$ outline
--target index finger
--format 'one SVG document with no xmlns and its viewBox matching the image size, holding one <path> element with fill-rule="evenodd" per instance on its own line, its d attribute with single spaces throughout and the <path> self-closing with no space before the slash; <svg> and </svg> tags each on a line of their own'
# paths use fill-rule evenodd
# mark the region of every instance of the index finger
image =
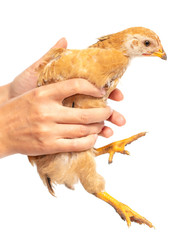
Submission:
<svg viewBox="0 0 192 240">
<path fill-rule="evenodd" d="M 91 96 L 96 97 L 103 97 L 105 93 L 106 92 L 102 89 L 99 89 L 95 86 L 86 80 L 84 79 L 77 78 L 75 79 L 65 80 L 60 82 L 44 86 L 43 87 L 48 91 L 46 91 L 50 97 L 60 102 L 61 101 L 66 98 L 76 94 L 82 94 Z"/>
</svg>

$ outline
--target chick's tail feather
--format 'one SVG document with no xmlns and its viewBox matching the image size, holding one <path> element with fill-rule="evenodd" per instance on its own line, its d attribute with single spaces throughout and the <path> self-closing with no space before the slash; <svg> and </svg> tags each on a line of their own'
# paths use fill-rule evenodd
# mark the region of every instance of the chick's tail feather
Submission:
<svg viewBox="0 0 192 240">
<path fill-rule="evenodd" d="M 55 192 L 54 192 L 52 183 L 51 178 L 49 178 L 46 174 L 45 179 L 45 183 L 51 195 L 55 197 Z"/>
</svg>

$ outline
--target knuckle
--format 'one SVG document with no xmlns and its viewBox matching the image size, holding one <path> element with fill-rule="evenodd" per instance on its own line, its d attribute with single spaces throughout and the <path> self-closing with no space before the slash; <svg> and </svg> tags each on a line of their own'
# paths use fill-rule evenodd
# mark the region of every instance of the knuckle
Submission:
<svg viewBox="0 0 192 240">
<path fill-rule="evenodd" d="M 91 137 L 90 135 L 90 138 L 88 142 L 89 146 L 89 148 L 93 147 L 95 145 L 96 139 L 93 134 Z"/>
<path fill-rule="evenodd" d="M 89 132 L 87 127 L 83 125 L 81 125 L 79 131 L 80 138 L 81 137 L 88 135 L 88 131 Z"/>
<path fill-rule="evenodd" d="M 37 121 L 43 121 L 47 116 L 47 112 L 45 106 L 42 101 L 42 93 L 39 93 L 41 92 L 35 90 L 34 92 L 33 90 L 33 95 L 31 100 L 30 98 L 30 116 L 32 117 L 33 121 L 39 122 Z"/>
<path fill-rule="evenodd" d="M 81 139 L 73 139 L 71 143 L 71 151 L 85 151 L 92 148 L 94 145 L 96 141 L 95 137 L 91 135 L 86 137 L 85 137 Z"/>
<path fill-rule="evenodd" d="M 97 133 L 98 134 L 102 132 L 100 131 L 102 131 L 104 127 L 104 123 L 102 122 L 99 126 Z"/>
<path fill-rule="evenodd" d="M 95 144 L 96 140 L 94 136 L 95 135 L 91 135 L 88 137 L 87 138 L 83 145 L 83 148 L 88 149 L 92 148 Z"/>
<path fill-rule="evenodd" d="M 107 119 L 112 115 L 113 111 L 109 106 L 106 108 L 106 111 Z"/>
<path fill-rule="evenodd" d="M 36 88 L 32 91 L 33 95 L 33 99 L 36 101 L 39 101 L 41 98 L 42 100 L 42 98 L 44 95 L 44 90 L 41 86 L 41 88 Z"/>
<path fill-rule="evenodd" d="M 74 152 L 79 151 L 81 150 L 80 147 L 80 146 L 77 139 L 72 139 L 70 143 L 70 150 L 72 151 L 76 151 Z"/>
<path fill-rule="evenodd" d="M 90 133 L 95 134 L 99 134 L 103 128 L 104 127 L 104 123 L 102 122 L 100 123 L 94 124 L 90 130 Z"/>
<path fill-rule="evenodd" d="M 33 109 L 33 121 L 38 123 L 40 122 L 44 122 L 46 118 L 46 114 L 45 113 L 40 105 L 35 105 Z"/>
<path fill-rule="evenodd" d="M 36 126 L 35 135 L 38 141 L 39 140 L 40 142 L 44 142 L 44 141 L 46 137 L 48 132 L 47 128 L 39 124 Z"/>
<path fill-rule="evenodd" d="M 86 124 L 89 123 L 90 116 L 89 115 L 86 111 L 83 111 L 80 116 L 80 120 L 81 122 Z"/>
<path fill-rule="evenodd" d="M 49 136 L 48 133 L 48 129 L 46 127 L 39 125 L 37 125 L 34 130 L 33 135 L 34 139 L 35 138 L 37 145 L 38 143 L 39 150 L 43 151 L 46 150 L 47 145 Z"/>
<path fill-rule="evenodd" d="M 53 116 L 52 112 L 48 109 L 48 107 L 40 102 L 39 103 L 37 102 L 33 102 L 31 107 L 31 111 L 30 115 L 32 119 L 33 122 L 39 123 L 43 123 L 50 122 Z"/>
<path fill-rule="evenodd" d="M 99 122 L 99 126 L 100 132 L 103 128 L 104 126 L 104 122 L 103 120 L 100 124 Z"/>
<path fill-rule="evenodd" d="M 45 111 L 43 110 L 45 109 L 40 108 L 38 112 L 38 115 L 39 121 L 45 123 L 50 117 L 50 115 Z"/>
<path fill-rule="evenodd" d="M 76 80 L 73 80 L 72 84 L 71 88 L 72 86 L 72 92 L 74 93 L 78 93 L 81 86 L 80 81 L 78 79 L 74 79 Z"/>
</svg>

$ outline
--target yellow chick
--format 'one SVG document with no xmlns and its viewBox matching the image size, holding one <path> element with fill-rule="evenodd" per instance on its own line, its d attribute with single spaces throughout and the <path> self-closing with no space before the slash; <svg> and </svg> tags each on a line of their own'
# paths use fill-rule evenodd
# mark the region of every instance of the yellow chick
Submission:
<svg viewBox="0 0 192 240">
<path fill-rule="evenodd" d="M 105 88 L 107 94 L 102 98 L 96 98 L 89 96 L 78 94 L 63 100 L 63 105 L 68 107 L 81 108 L 88 108 L 105 107 L 108 96 L 116 87 L 120 79 L 126 70 L 131 58 L 138 56 L 157 56 L 165 60 L 167 59 L 159 38 L 154 32 L 149 29 L 142 27 L 133 27 L 120 32 L 99 38 L 99 41 L 86 49 L 80 50 L 52 49 L 48 54 L 43 64 L 41 64 L 37 70 L 39 74 L 38 87 L 56 82 L 74 78 L 84 78 L 99 88 Z M 116 200 L 105 191 L 105 182 L 103 177 L 96 172 L 96 166 L 95 157 L 102 154 L 109 153 L 109 163 L 111 163 L 115 152 L 126 154 L 130 153 L 124 149 L 126 145 L 145 135 L 145 131 L 123 140 L 118 141 L 97 149 L 93 148 L 82 152 L 75 152 L 61 153 L 39 156 L 29 156 L 29 159 L 32 164 L 36 164 L 38 173 L 51 194 L 54 195 L 53 184 L 63 184 L 69 188 L 74 190 L 74 184 L 80 181 L 86 191 L 105 201 L 113 207 L 121 217 L 130 226 L 132 221 L 140 224 L 144 223 L 150 227 L 153 227 L 152 223 L 134 211 L 126 205 Z"/>
</svg>

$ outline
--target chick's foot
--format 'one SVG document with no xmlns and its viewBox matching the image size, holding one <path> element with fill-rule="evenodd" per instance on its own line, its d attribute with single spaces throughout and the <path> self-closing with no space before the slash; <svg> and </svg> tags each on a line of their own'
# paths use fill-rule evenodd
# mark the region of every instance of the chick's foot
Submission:
<svg viewBox="0 0 192 240">
<path fill-rule="evenodd" d="M 125 151 L 125 146 L 131 143 L 141 137 L 146 135 L 146 132 L 142 132 L 128 138 L 118 141 L 112 143 L 107 145 L 100 148 L 94 149 L 95 151 L 96 156 L 103 155 L 101 154 L 109 153 L 109 158 L 108 163 L 112 163 L 113 157 L 116 152 L 120 152 L 119 153 L 128 155 L 130 154 L 126 149 Z"/>
<path fill-rule="evenodd" d="M 135 222 L 141 224 L 145 224 L 151 228 L 154 227 L 151 222 L 134 211 L 131 208 L 124 204 L 118 201 L 109 195 L 109 194 L 105 192 L 101 192 L 99 193 L 93 194 L 97 197 L 111 205 L 116 211 L 119 214 L 121 218 L 127 222 L 128 227 L 132 226 L 131 225 L 131 222 Z"/>
</svg>

